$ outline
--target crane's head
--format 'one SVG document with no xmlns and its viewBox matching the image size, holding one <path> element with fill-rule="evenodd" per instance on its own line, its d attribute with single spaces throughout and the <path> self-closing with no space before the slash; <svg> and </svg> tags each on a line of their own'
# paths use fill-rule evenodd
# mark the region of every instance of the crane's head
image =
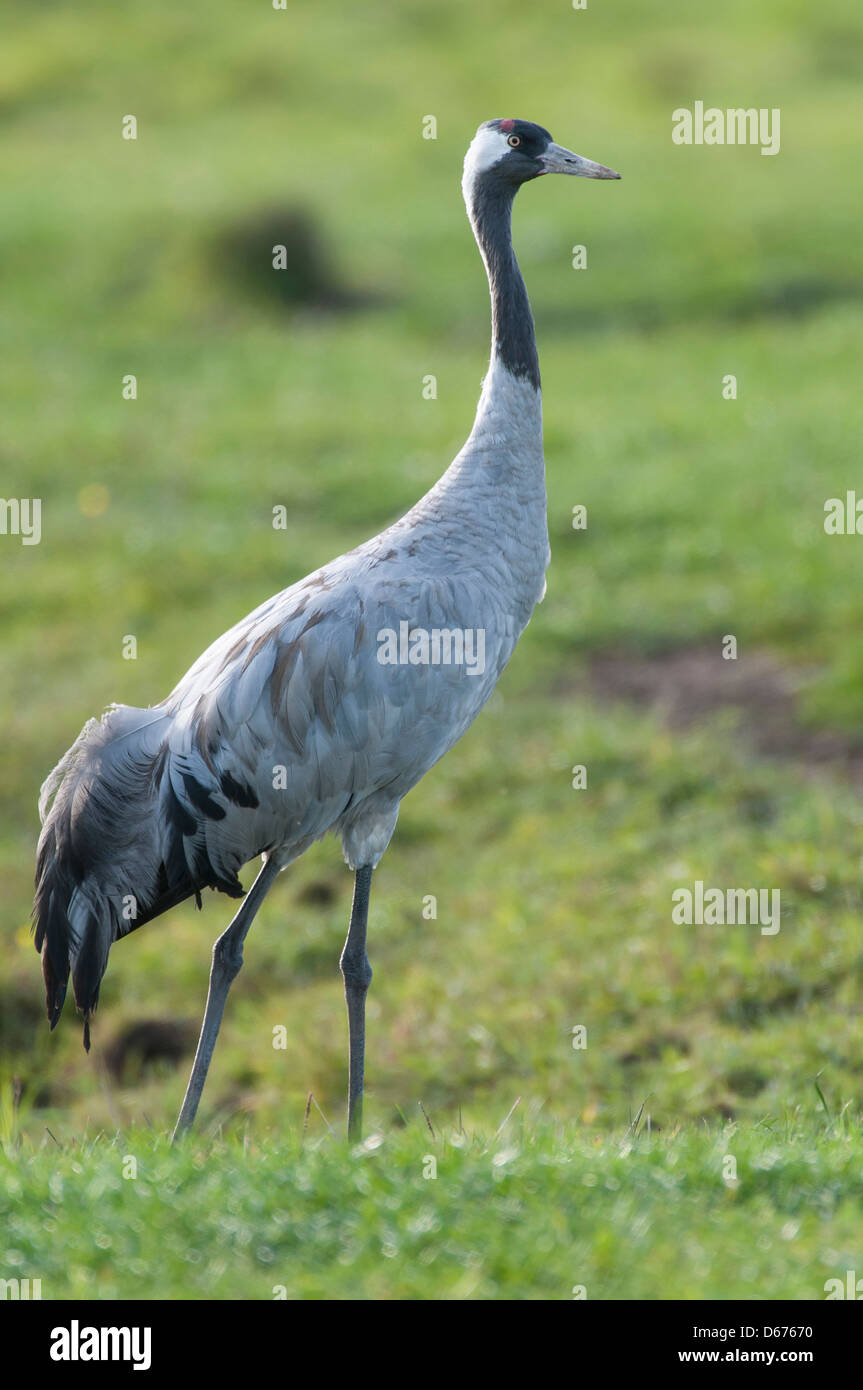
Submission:
<svg viewBox="0 0 863 1390">
<path fill-rule="evenodd" d="M 620 175 L 606 166 L 596 163 L 554 143 L 549 132 L 537 124 L 519 119 L 494 119 L 481 124 L 466 154 L 462 184 L 466 200 L 470 203 L 478 180 L 491 180 L 509 187 L 513 192 L 522 184 L 545 174 L 557 173 L 596 179 L 619 179 Z"/>
</svg>

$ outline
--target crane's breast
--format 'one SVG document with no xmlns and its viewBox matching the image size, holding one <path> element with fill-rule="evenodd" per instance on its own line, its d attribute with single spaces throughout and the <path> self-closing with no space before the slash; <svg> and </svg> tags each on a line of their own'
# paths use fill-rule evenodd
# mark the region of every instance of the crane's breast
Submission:
<svg viewBox="0 0 863 1390">
<path fill-rule="evenodd" d="M 533 603 L 515 602 L 506 585 L 470 569 L 406 574 L 401 566 L 367 565 L 319 584 L 298 603 L 297 588 L 264 605 L 202 656 L 165 705 L 173 710 L 172 748 L 178 769 L 177 792 L 206 842 L 209 859 L 232 869 L 273 844 L 295 846 L 298 853 L 371 797 L 395 804 L 461 736 L 487 701 L 529 615 Z"/>
</svg>

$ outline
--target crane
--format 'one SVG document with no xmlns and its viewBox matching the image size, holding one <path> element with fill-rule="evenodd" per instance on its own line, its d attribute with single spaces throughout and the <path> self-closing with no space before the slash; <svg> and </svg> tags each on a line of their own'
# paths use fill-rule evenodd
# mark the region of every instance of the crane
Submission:
<svg viewBox="0 0 863 1390">
<path fill-rule="evenodd" d="M 349 926 L 340 961 L 349 1020 L 348 1136 L 355 1141 L 362 1133 L 366 996 L 372 974 L 366 949 L 371 878 L 393 835 L 402 798 L 465 732 L 487 700 L 544 590 L 549 551 L 542 435 L 540 378 L 532 314 L 511 241 L 511 205 L 520 186 L 548 173 L 617 180 L 618 173 L 555 144 L 546 128 L 520 119 L 495 119 L 481 124 L 465 157 L 462 190 L 489 282 L 492 314 L 491 355 L 470 437 L 445 473 L 406 515 L 378 535 L 270 598 L 210 645 L 164 701 L 146 709 L 113 704 L 99 720 L 91 719 L 42 786 L 33 919 L 51 1030 L 58 1024 L 70 976 L 89 1051 L 91 1022 L 111 944 L 183 901 L 211 887 L 243 902 L 213 948 L 208 994 L 200 1036 L 174 1139 L 190 1128 L 195 1118 L 231 985 L 242 966 L 244 941 L 257 911 L 279 873 L 329 831 L 341 836 L 344 857 L 355 876 Z M 237 871 L 260 856 L 263 865 L 245 894 Z"/>
</svg>

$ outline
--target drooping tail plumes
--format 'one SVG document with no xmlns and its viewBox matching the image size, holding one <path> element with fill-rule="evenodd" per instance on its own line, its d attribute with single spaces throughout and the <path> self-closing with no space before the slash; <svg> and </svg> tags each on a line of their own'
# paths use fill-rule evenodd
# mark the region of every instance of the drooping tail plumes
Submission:
<svg viewBox="0 0 863 1390">
<path fill-rule="evenodd" d="M 114 705 L 100 721 L 91 719 L 42 787 L 38 806 L 43 827 L 38 846 L 34 910 L 35 946 L 41 952 L 48 1018 L 52 1030 L 60 1017 L 71 972 L 75 1001 L 84 1016 L 84 1046 L 89 1049 L 89 1018 L 97 1004 L 110 946 L 120 937 L 195 891 L 183 854 L 164 855 L 157 822 L 158 788 L 165 757 L 165 716 L 162 712 Z"/>
</svg>

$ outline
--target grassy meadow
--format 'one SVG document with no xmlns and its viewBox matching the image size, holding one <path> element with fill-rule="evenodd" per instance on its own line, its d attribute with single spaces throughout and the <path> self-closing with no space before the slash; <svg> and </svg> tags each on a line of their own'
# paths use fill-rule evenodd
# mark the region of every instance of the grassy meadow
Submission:
<svg viewBox="0 0 863 1390">
<path fill-rule="evenodd" d="M 863 17 L 853 0 L 655 7 L 402 0 L 275 9 L 269 4 L 38 5 L 10 0 L 0 81 L 2 497 L 43 499 L 40 544 L 1 534 L 0 906 L 0 1277 L 43 1277 L 43 1297 L 266 1298 L 410 1298 L 627 1298 L 821 1298 L 825 1279 L 863 1268 L 861 825 L 863 554 L 859 538 L 824 534 L 824 502 L 861 486 L 863 276 L 858 93 Z M 339 963 L 352 885 L 334 840 L 318 845 L 282 877 L 253 924 L 204 1095 L 200 1131 L 180 1152 L 167 1147 L 205 998 L 210 949 L 233 907 L 213 893 L 148 925 L 113 949 L 88 1058 L 71 1003 L 51 1036 L 29 926 L 39 784 L 87 720 L 114 700 L 144 707 L 163 698 L 208 642 L 265 598 L 390 523 L 434 482 L 467 436 L 488 357 L 488 292 L 459 193 L 461 158 L 479 121 L 512 114 L 543 123 L 562 144 L 621 171 L 620 184 L 545 178 L 518 195 L 513 234 L 534 309 L 542 370 L 552 563 L 547 593 L 483 717 L 404 802 L 398 829 L 372 888 L 365 1146 L 345 1145 L 346 1025 Z M 781 150 L 673 145 L 670 112 L 693 104 L 781 109 Z M 675 925 L 670 894 L 695 882 L 781 891 L 781 928 Z M 286 227 L 301 250 L 284 282 L 267 265 Z M 136 1053 L 133 1027 L 157 1024 L 173 1045 Z M 573 246 L 587 246 L 587 269 L 572 269 Z"/>
</svg>

